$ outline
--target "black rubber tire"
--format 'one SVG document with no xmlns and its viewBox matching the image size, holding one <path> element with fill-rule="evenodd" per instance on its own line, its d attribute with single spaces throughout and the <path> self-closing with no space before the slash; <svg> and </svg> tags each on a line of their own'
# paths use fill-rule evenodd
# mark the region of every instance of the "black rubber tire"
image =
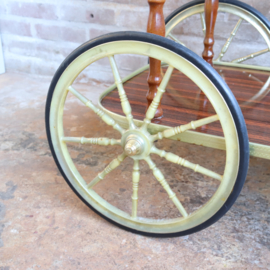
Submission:
<svg viewBox="0 0 270 270">
<path fill-rule="evenodd" d="M 220 3 L 225 3 L 239 7 L 251 13 L 255 16 L 259 18 L 265 25 L 269 30 L 270 28 L 270 23 L 267 19 L 267 18 L 254 8 L 247 4 L 237 0 L 219 0 Z M 191 7 L 200 4 L 202 4 L 206 1 L 204 0 L 195 0 L 183 5 L 174 11 L 169 15 L 167 16 L 165 20 L 165 24 L 166 24 L 174 17 L 179 13 Z"/>
<path fill-rule="evenodd" d="M 230 208 L 236 200 L 244 184 L 247 173 L 249 161 L 249 144 L 245 122 L 239 106 L 237 102 L 229 88 L 216 71 L 208 64 L 193 52 L 182 46 L 166 38 L 151 34 L 138 32 L 118 32 L 116 33 L 108 34 L 85 43 L 72 52 L 63 62 L 55 74 L 51 83 L 47 97 L 45 118 L 46 124 L 46 129 L 48 141 L 53 157 L 62 175 L 71 188 L 84 203 L 94 211 L 108 221 L 126 230 L 143 235 L 155 237 L 173 237 L 187 235 L 201 230 L 211 225 L 221 218 Z M 176 53 L 185 58 L 203 72 L 212 82 L 220 92 L 228 106 L 234 119 L 238 134 L 240 150 L 240 158 L 239 169 L 237 179 L 232 192 L 227 200 L 217 213 L 205 222 L 194 228 L 188 230 L 175 233 L 164 234 L 150 233 L 139 231 L 126 227 L 111 220 L 101 214 L 83 199 L 81 195 L 76 191 L 65 174 L 60 165 L 54 150 L 51 138 L 50 125 L 49 121 L 50 115 L 51 102 L 55 87 L 61 75 L 69 64 L 80 55 L 86 51 L 101 44 L 120 40 L 126 40 L 150 43 L 163 47 Z"/>
</svg>

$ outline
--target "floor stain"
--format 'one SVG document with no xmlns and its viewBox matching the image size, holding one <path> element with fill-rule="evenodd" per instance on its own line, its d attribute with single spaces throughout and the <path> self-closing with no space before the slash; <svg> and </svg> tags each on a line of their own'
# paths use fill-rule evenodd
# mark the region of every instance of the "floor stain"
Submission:
<svg viewBox="0 0 270 270">
<path fill-rule="evenodd" d="M 6 212 L 5 206 L 1 201 L 0 204 L 0 248 L 3 247 L 4 244 L 2 239 L 1 236 L 3 232 L 4 227 L 4 223 L 2 223 L 3 218 L 4 219 Z"/>
<path fill-rule="evenodd" d="M 7 189 L 5 192 L 0 191 L 0 199 L 4 200 L 8 200 L 14 198 L 14 192 L 15 192 L 17 188 L 17 184 L 16 186 L 12 181 L 10 181 L 6 183 Z"/>
<path fill-rule="evenodd" d="M 17 187 L 12 181 L 10 181 L 6 183 L 7 189 L 5 192 L 0 191 L 0 199 L 2 200 L 6 200 L 13 199 L 14 197 L 14 192 L 16 191 Z M 3 231 L 5 226 L 3 222 L 2 222 L 5 216 L 6 212 L 6 207 L 0 200 L 0 247 L 3 247 L 4 245 L 3 241 L 1 237 Z"/>
</svg>

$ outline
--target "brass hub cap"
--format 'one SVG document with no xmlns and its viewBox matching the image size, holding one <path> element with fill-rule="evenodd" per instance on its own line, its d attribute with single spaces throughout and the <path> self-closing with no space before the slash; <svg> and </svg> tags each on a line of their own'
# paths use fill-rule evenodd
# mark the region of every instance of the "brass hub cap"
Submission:
<svg viewBox="0 0 270 270">
<path fill-rule="evenodd" d="M 127 137 L 125 146 L 124 150 L 126 155 L 128 156 L 132 156 L 139 155 L 142 153 L 144 146 L 143 148 L 144 143 L 142 139 L 135 135 L 131 135 Z"/>
</svg>

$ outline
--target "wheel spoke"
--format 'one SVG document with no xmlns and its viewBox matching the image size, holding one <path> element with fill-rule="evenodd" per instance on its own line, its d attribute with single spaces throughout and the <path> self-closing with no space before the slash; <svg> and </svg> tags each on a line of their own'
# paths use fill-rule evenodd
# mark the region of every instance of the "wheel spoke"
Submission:
<svg viewBox="0 0 270 270">
<path fill-rule="evenodd" d="M 240 68 L 252 70 L 256 70 L 270 72 L 270 68 L 265 66 L 256 65 L 256 66 L 251 64 L 247 64 L 235 63 L 231 62 L 219 61 L 213 60 L 213 64 L 215 65 L 229 67 L 236 68 Z"/>
<path fill-rule="evenodd" d="M 269 87 L 270 83 L 270 76 L 265 83 L 264 83 L 260 80 L 256 78 L 257 77 L 251 75 L 253 78 L 254 79 L 260 82 L 262 82 L 263 86 L 260 90 L 260 91 L 257 92 L 257 94 L 255 94 L 252 98 L 240 105 L 240 107 L 243 105 L 249 104 L 250 102 L 259 101 L 261 100 L 269 93 L 270 89 Z"/>
<path fill-rule="evenodd" d="M 87 186 L 90 189 L 94 187 L 94 185 L 95 185 L 103 179 L 104 179 L 104 177 L 120 165 L 125 158 L 126 156 L 123 152 L 122 154 L 117 157 L 117 158 L 112 161 L 111 162 L 108 166 L 91 181 Z"/>
<path fill-rule="evenodd" d="M 111 126 L 122 134 L 126 131 L 116 123 L 114 119 L 98 108 L 89 100 L 81 94 L 71 86 L 69 86 L 68 90 L 75 96 L 83 103 L 88 107 L 94 111 L 105 123 Z"/>
<path fill-rule="evenodd" d="M 174 41 L 180 44 L 181 44 L 181 45 L 186 47 L 187 46 L 183 43 L 172 34 L 170 33 L 169 32 L 168 37 L 169 37 Z"/>
<path fill-rule="evenodd" d="M 234 28 L 226 42 L 223 47 L 218 57 L 215 61 L 221 61 L 221 60 L 227 51 L 231 43 L 239 28 L 243 20 L 243 19 L 240 18 Z"/>
<path fill-rule="evenodd" d="M 148 164 L 151 170 L 152 170 L 155 177 L 157 179 L 168 194 L 170 199 L 171 199 L 183 217 L 187 217 L 188 215 L 188 214 L 183 206 L 176 196 L 176 195 L 171 189 L 169 185 L 165 179 L 164 176 L 161 171 L 157 168 L 155 163 L 153 162 L 149 156 L 144 160 L 148 163 Z"/>
<path fill-rule="evenodd" d="M 160 157 L 164 157 L 165 159 L 169 161 L 191 169 L 194 171 L 210 177 L 216 179 L 220 181 L 222 181 L 223 176 L 218 174 L 199 165 L 188 161 L 172 153 L 164 151 L 164 150 L 157 149 L 156 147 L 152 147 L 151 152 L 152 153 L 159 155 Z"/>
<path fill-rule="evenodd" d="M 205 21 L 205 17 L 204 13 L 200 13 L 202 28 L 202 30 L 205 37 L 206 27 Z"/>
<path fill-rule="evenodd" d="M 165 91 L 167 85 L 171 77 L 172 73 L 174 69 L 172 66 L 168 66 L 167 70 L 161 82 L 159 87 L 157 88 L 157 92 L 148 109 L 146 113 L 146 116 L 144 120 L 144 125 L 143 123 L 142 129 L 147 129 L 147 127 L 151 122 L 151 121 L 154 117 L 157 109 L 159 105 L 162 98 L 162 96 Z"/>
<path fill-rule="evenodd" d="M 243 57 L 239 58 L 236 59 L 231 61 L 233 63 L 240 63 L 249 59 L 254 58 L 258 56 L 266 53 L 269 52 L 269 48 L 262 50 L 248 55 Z"/>
<path fill-rule="evenodd" d="M 206 125 L 219 120 L 219 119 L 218 115 L 214 115 L 209 117 L 194 121 L 191 121 L 190 123 L 172 128 L 167 129 L 154 135 L 152 135 L 152 140 L 154 141 L 159 139 L 168 138 L 179 134 L 191 129 L 195 129 L 204 125 Z"/>
<path fill-rule="evenodd" d="M 122 109 L 126 116 L 129 124 L 130 129 L 135 129 L 136 127 L 133 121 L 133 119 L 132 110 L 125 91 L 123 86 L 123 82 L 122 81 L 118 70 L 117 65 L 115 61 L 114 56 L 110 56 L 109 59 L 113 73 L 115 81 L 116 87 L 117 85 L 119 95 L 121 102 Z"/>
<path fill-rule="evenodd" d="M 140 178 L 139 163 L 139 161 L 138 160 L 134 160 L 133 172 L 132 176 L 133 186 L 132 205 L 132 218 L 136 218 L 137 217 L 137 213 L 138 197 L 138 186 Z"/>
<path fill-rule="evenodd" d="M 121 145 L 121 141 L 120 140 L 105 138 L 94 138 L 76 137 L 63 137 L 62 140 L 64 142 L 78 143 L 82 144 L 105 145 L 103 146 L 111 145 Z"/>
<path fill-rule="evenodd" d="M 248 78 L 251 78 L 256 81 L 262 84 L 266 84 L 264 82 L 259 79 L 255 76 L 251 74 L 247 75 L 250 77 Z"/>
</svg>

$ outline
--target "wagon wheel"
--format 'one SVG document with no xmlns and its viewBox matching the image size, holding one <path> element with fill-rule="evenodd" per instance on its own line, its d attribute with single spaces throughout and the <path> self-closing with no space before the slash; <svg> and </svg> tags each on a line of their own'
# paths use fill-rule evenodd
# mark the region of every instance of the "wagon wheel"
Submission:
<svg viewBox="0 0 270 270">
<path fill-rule="evenodd" d="M 221 67 L 242 68 L 247 69 L 245 73 L 248 73 L 248 69 L 266 71 L 270 71 L 270 68 L 265 66 L 261 66 L 254 63 L 254 60 L 261 55 L 269 55 L 270 45 L 270 23 L 262 14 L 252 7 L 239 1 L 231 0 L 220 0 L 219 5 L 217 23 L 219 16 L 227 17 L 227 15 L 229 22 L 233 17 L 235 21 L 230 33 L 223 45 L 216 59 L 213 60 L 213 64 Z M 195 29 L 194 22 L 195 20 L 200 18 L 201 30 L 201 34 L 205 35 L 204 4 L 204 0 L 194 0 L 180 7 L 170 14 L 166 19 L 166 36 L 174 41 L 191 49 L 192 45 L 184 41 L 180 35 L 181 29 L 188 29 L 187 24 L 193 23 L 193 29 Z M 261 40 L 264 47 L 263 49 L 256 52 L 245 54 L 241 48 L 240 45 L 233 50 L 229 50 L 233 43 L 237 44 L 236 40 L 239 35 L 247 39 L 251 38 L 252 34 L 255 35 L 257 40 Z M 270 91 L 270 77 L 263 81 L 255 76 L 257 75 L 250 74 L 247 76 L 261 84 L 261 89 L 251 98 L 242 104 L 240 105 L 245 105 L 262 100 Z M 218 29 L 214 32 L 218 35 Z M 234 55 L 236 51 L 238 55 Z"/>
<path fill-rule="evenodd" d="M 236 101 L 229 89 L 217 73 L 203 60 L 187 49 L 165 38 L 150 34 L 135 32 L 124 32 L 106 35 L 84 44 L 77 49 L 66 58 L 54 76 L 49 90 L 46 107 L 46 125 L 48 141 L 55 161 L 64 178 L 73 190 L 85 204 L 107 220 L 123 228 L 137 233 L 154 236 L 175 236 L 189 234 L 210 226 L 226 213 L 238 196 L 244 183 L 248 167 L 249 153 L 247 133 L 243 117 Z M 197 84 L 209 99 L 215 111 L 211 116 L 179 126 L 162 130 L 154 134 L 149 133 L 149 126 L 168 83 L 174 69 L 180 70 Z M 167 63 L 168 68 L 159 87 L 158 92 L 139 127 L 132 114 L 131 106 L 123 85 L 114 56 L 121 54 L 130 54 L 141 55 L 155 58 Z M 186 160 L 179 155 L 158 148 L 156 142 L 204 125 L 220 123 L 224 133 L 226 148 L 226 160 L 224 166 L 224 170 L 221 174 L 212 170 Z M 103 58 L 109 59 L 115 83 L 118 89 L 121 104 L 127 125 L 127 129 L 119 125 L 110 113 L 105 112 L 96 106 L 74 87 L 73 83 L 79 73 L 94 62 Z M 212 197 L 193 211 L 189 211 L 188 205 L 182 201 L 166 180 L 162 168 L 158 168 L 154 161 L 154 156 L 159 156 L 172 163 L 178 164 L 179 168 L 188 168 L 192 174 L 196 173 L 217 182 L 217 188 Z M 64 126 L 63 117 L 67 95 L 72 96 L 96 115 L 99 119 L 117 132 L 118 137 L 108 138 L 98 137 L 94 138 L 76 137 L 69 137 Z M 178 214 L 177 218 L 159 219 L 142 217 L 138 215 L 140 198 L 140 172 L 141 160 L 149 167 L 164 193 L 172 203 Z M 69 147 L 72 143 L 81 144 L 85 147 L 90 144 L 100 145 L 100 151 L 105 151 L 114 145 L 119 147 L 120 155 L 114 154 L 106 168 L 98 173 L 89 181 L 83 178 L 69 152 Z M 96 192 L 95 188 L 102 184 L 110 183 L 111 176 L 120 164 L 124 164 L 129 159 L 134 163 L 129 175 L 129 185 L 132 190 L 130 199 L 131 211 L 128 213 L 112 205 Z"/>
</svg>

